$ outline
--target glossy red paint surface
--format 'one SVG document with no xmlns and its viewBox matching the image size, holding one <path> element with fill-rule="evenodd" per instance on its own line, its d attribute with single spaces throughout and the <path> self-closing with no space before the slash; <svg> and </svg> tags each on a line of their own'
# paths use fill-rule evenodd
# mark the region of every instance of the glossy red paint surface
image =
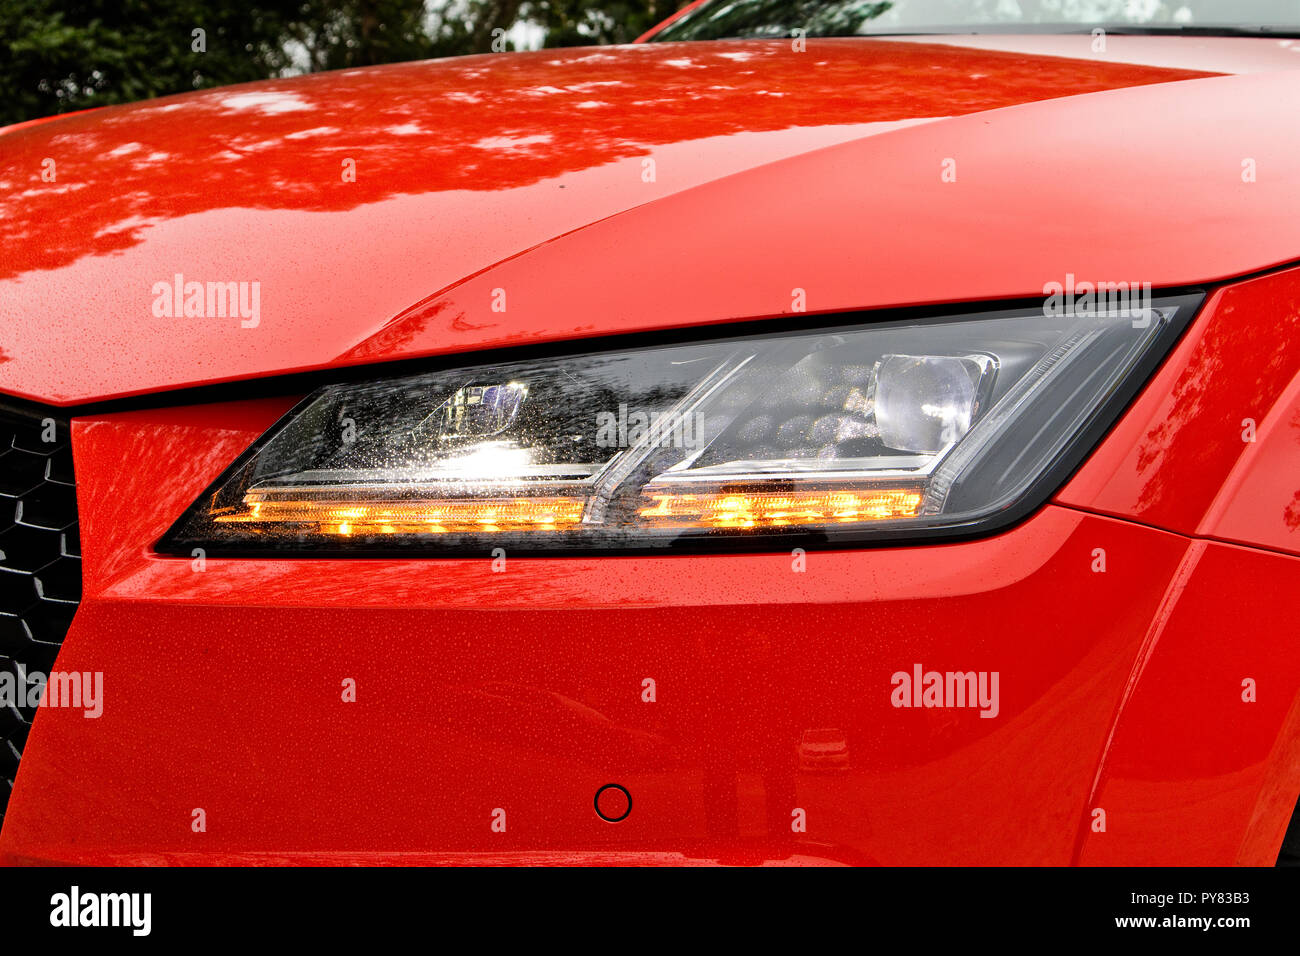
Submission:
<svg viewBox="0 0 1300 956">
<path fill-rule="evenodd" d="M 1121 706 L 1105 764 L 1089 803 L 1107 812 L 1105 832 L 1085 828 L 1080 863 L 1178 865 L 1194 860 L 1220 863 L 1265 864 L 1272 863 L 1300 788 L 1300 661 L 1295 646 L 1300 560 L 1216 543 L 1196 542 L 1186 552 L 1174 581 L 1138 655 L 1134 685 Z"/>
<path fill-rule="evenodd" d="M 289 404 L 284 399 L 113 414 L 78 421 L 74 433 L 84 522 L 86 594 L 57 668 L 105 673 L 105 713 L 92 721 L 71 710 L 45 710 L 33 730 L 0 842 L 6 859 L 90 862 L 676 862 L 695 859 L 929 863 L 1066 863 L 1100 854 L 1085 822 L 1099 800 L 1123 838 L 1105 844 L 1106 862 L 1271 862 L 1300 780 L 1286 751 L 1300 648 L 1275 638 L 1290 613 L 1284 603 L 1263 601 L 1247 582 L 1264 582 L 1270 593 L 1296 593 L 1300 559 L 1238 549 L 1188 566 L 1206 544 L 1125 522 L 1052 506 L 1009 533 L 966 544 L 809 554 L 806 572 L 793 572 L 789 555 L 513 560 L 498 574 L 489 559 L 432 561 L 208 560 L 205 567 L 148 553 L 167 523 Z M 913 667 L 1000 672 L 999 714 L 891 707 L 891 674 Z M 1218 692 L 1213 714 L 1232 735 L 1164 727 L 1166 696 Z M 847 767 L 811 767 L 800 741 L 833 727 L 844 737 Z M 615 827 L 594 815 L 593 794 L 611 780 L 629 788 L 635 811 Z M 1276 695 L 1243 714 L 1232 710 L 1238 671 L 1265 674 Z M 1213 824 L 1217 832 L 1154 851 L 1141 830 L 1162 811 L 1161 829 Z M 1206 644 L 1231 625 L 1237 650 L 1229 658 Z M 807 813 L 807 834 L 788 831 L 793 807 Z M 1139 760 L 1154 738 L 1167 748 L 1155 764 Z M 357 680 L 357 703 L 341 702 L 343 679 Z M 194 808 L 206 810 L 207 833 L 189 830 Z M 507 833 L 490 830 L 496 808 L 507 811 Z M 1094 572 L 1095 548 L 1107 552 L 1107 573 Z M 656 701 L 642 700 L 644 678 L 656 681 Z"/>
<path fill-rule="evenodd" d="M 1011 531 L 973 542 L 809 554 L 803 572 L 784 554 L 542 559 L 369 560 L 160 558 L 151 546 L 179 513 L 292 403 L 291 397 L 79 415 L 73 429 L 84 558 L 84 596 L 56 668 L 104 673 L 104 715 L 44 708 L 31 733 L 0 837 L 0 859 L 12 862 L 427 862 L 1272 863 L 1300 789 L 1300 645 L 1294 640 L 1300 570 L 1295 543 L 1300 269 L 1221 287 L 1132 408 L 1054 501 Z M 30 127 L 0 136 L 0 154 L 26 177 L 50 149 L 63 150 L 66 194 L 6 193 L 0 392 L 66 403 L 302 369 L 783 314 L 797 286 L 815 311 L 1034 295 L 1065 275 L 1191 286 L 1300 258 L 1300 139 L 1276 107 L 1300 90 L 1300 73 L 1198 79 L 1159 68 L 896 41 L 810 43 L 819 73 L 765 42 L 584 51 L 413 65 L 200 94 Z M 178 270 L 200 279 L 263 279 L 263 323 L 253 330 L 213 319 L 153 319 L 148 285 Z M 914 667 L 999 674 L 998 711 L 893 707 L 893 675 Z M 616 825 L 595 815 L 595 791 L 611 781 L 629 788 L 634 810 Z M 358 182 L 337 183 L 338 161 L 356 153 Z M 957 157 L 958 182 L 940 181 L 942 158 Z M 1257 159 L 1259 180 L 1241 182 L 1241 157 Z M 645 157 L 658 159 L 656 183 L 639 179 Z M 508 290 L 508 313 L 491 312 L 495 288 Z M 1244 417 L 1257 419 L 1256 442 L 1240 440 Z"/>
<path fill-rule="evenodd" d="M 363 347 L 364 354 L 386 354 L 395 347 L 459 349 L 477 343 L 510 344 L 563 328 L 568 336 L 590 334 L 592 316 L 613 316 L 632 329 L 667 323 L 694 325 L 790 311 L 793 290 L 804 289 L 808 312 L 1041 295 L 1046 282 L 1088 276 L 1169 287 L 1218 279 L 1294 260 L 1300 239 L 1300 166 L 1286 142 L 1293 134 L 1261 106 L 1300 82 L 1300 72 L 1163 84 L 1037 104 L 902 129 L 741 173 L 602 221 L 501 264 L 400 317 Z M 1117 115 L 1142 116 L 1142 133 L 1097 151 L 1088 132 L 1114 123 Z M 1272 186 L 1241 183 L 1241 150 L 1245 140 L 1278 171 Z M 1081 189 L 1135 198 L 1091 215 L 1076 215 Z M 1176 166 L 1151 161 L 1143 136 L 1159 136 L 1180 159 Z M 956 152 L 974 181 L 941 182 L 941 161 Z M 1174 121 L 1194 86 L 1203 129 Z M 490 312 L 495 287 L 514 291 L 509 322 Z M 665 235 L 688 219 L 693 229 L 649 250 L 638 237 Z M 574 283 L 565 264 L 600 260 L 604 267 Z M 883 187 L 864 192 L 864 174 Z M 972 242 L 972 223 L 984 232 Z"/>
<path fill-rule="evenodd" d="M 511 561 L 495 574 L 490 560 L 394 561 L 209 560 L 201 573 L 188 560 L 152 557 L 147 550 L 167 521 L 281 410 L 269 402 L 123 414 L 80 422 L 75 434 L 85 525 L 85 597 L 57 667 L 105 672 L 105 710 L 96 721 L 69 710 L 47 710 L 34 729 L 2 835 L 5 853 L 39 858 L 87 859 L 168 853 L 630 850 L 722 855 L 747 845 L 762 858 L 798 852 L 845 861 L 932 862 L 960 843 L 962 860 L 1069 862 L 1086 792 L 1139 642 L 1186 544 L 1176 536 L 1054 508 L 1014 532 L 985 542 L 883 551 L 812 554 L 807 572 L 794 573 L 789 555 Z M 890 674 L 913 666 L 1001 671 L 1000 715 L 891 708 Z M 848 741 L 851 768 L 835 774 L 801 770 L 796 749 L 806 729 L 841 728 Z M 608 781 L 629 787 L 635 811 L 615 828 L 594 815 L 593 796 Z M 1147 573 L 1097 575 L 1088 570 L 1094 546 L 1142 563 Z M 804 807 L 812 823 L 806 839 L 786 838 L 792 808 Z M 194 807 L 207 812 L 208 833 L 189 831 Z M 490 831 L 492 810 L 507 810 L 507 834 Z M 357 680 L 357 704 L 341 702 L 341 681 Z M 656 681 L 656 702 L 641 700 L 646 677 Z M 1073 626 L 1062 629 L 1056 614 L 1067 606 Z M 121 460 L 141 461 L 124 475 Z"/>
<path fill-rule="evenodd" d="M 1176 359 L 1160 370 L 1109 439 L 1059 494 L 1058 501 L 1188 534 L 1300 553 L 1300 270 L 1287 270 L 1227 287 L 1214 294 L 1178 348 Z"/>
<path fill-rule="evenodd" d="M 793 285 L 809 289 L 810 310 L 1032 293 L 1071 268 L 1164 282 L 1200 281 L 1294 256 L 1296 133 L 1276 120 L 1274 104 L 1293 96 L 1300 77 L 1218 77 L 1213 54 L 1200 69 L 1152 67 L 875 40 L 812 41 L 804 54 L 779 41 L 670 44 L 467 58 L 297 78 L 113 107 L 0 135 L 2 247 L 0 251 L 0 391 L 62 405 L 206 382 L 452 350 L 778 314 L 788 308 Z M 179 274 L 194 282 L 259 281 L 259 325 L 218 317 L 156 317 L 153 287 Z M 1246 147 L 1270 173 L 1250 190 L 1228 190 L 1235 230 L 1207 253 L 1206 230 L 1223 228 L 1224 208 L 1190 208 L 1180 199 L 1220 175 L 1234 178 Z M 1094 217 L 1043 217 L 1089 180 L 1143 198 Z M 507 321 L 481 298 L 485 280 L 508 291 Z M 950 230 L 972 220 L 988 223 L 986 241 L 972 244 Z M 1163 153 L 1187 158 L 1173 173 L 1148 161 L 1153 142 Z M 961 157 L 958 184 L 939 181 L 944 157 Z M 56 160 L 57 181 L 40 179 L 45 158 Z M 453 287 L 499 263 L 505 268 L 466 286 Z M 343 162 L 355 160 L 356 182 L 343 182 Z M 344 278 L 322 294 L 320 276 Z M 1145 239 L 1155 220 L 1165 241 Z"/>
</svg>

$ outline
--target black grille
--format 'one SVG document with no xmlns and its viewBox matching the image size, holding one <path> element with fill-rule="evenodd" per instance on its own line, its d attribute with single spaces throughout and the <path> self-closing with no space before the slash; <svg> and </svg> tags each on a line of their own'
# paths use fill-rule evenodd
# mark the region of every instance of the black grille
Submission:
<svg viewBox="0 0 1300 956">
<path fill-rule="evenodd" d="M 25 699 L 28 673 L 49 674 L 81 597 L 81 557 L 69 428 L 69 421 L 56 415 L 13 408 L 0 404 L 0 671 L 9 671 Z M 0 823 L 3 817 L 35 710 L 23 699 L 16 703 L 7 699 L 0 702 Z"/>
</svg>

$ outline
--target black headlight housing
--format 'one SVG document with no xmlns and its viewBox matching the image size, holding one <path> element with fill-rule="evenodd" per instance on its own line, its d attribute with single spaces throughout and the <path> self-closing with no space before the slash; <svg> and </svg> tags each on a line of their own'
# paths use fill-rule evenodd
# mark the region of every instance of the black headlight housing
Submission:
<svg viewBox="0 0 1300 956">
<path fill-rule="evenodd" d="M 746 324 L 699 342 L 673 342 L 458 365 L 319 388 L 274 426 L 180 518 L 158 546 L 162 553 L 264 555 L 481 555 L 499 547 L 515 554 L 662 552 L 840 547 L 972 536 L 1007 527 L 1041 505 L 1110 427 L 1186 327 L 1204 297 L 1194 292 L 1162 295 L 1120 309 L 1049 309 L 1040 303 L 933 314 L 901 313 L 803 317 L 816 328 L 772 331 Z"/>
</svg>

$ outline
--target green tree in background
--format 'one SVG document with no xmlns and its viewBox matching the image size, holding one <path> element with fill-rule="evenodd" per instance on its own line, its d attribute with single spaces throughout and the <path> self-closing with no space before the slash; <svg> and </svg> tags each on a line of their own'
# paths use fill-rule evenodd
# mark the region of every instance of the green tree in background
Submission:
<svg viewBox="0 0 1300 956">
<path fill-rule="evenodd" d="M 0 123 L 228 83 L 267 78 L 290 65 L 280 40 L 297 5 L 261 3 L 249 8 L 212 5 L 192 0 L 97 2 L 25 0 L 0 0 L 0 106 Z M 206 53 L 193 52 L 193 30 L 205 30 Z"/>
<path fill-rule="evenodd" d="M 682 0 L 332 0 L 0 0 L 0 125 L 68 111 L 277 76 L 290 72 L 345 68 L 416 59 L 493 51 L 493 40 L 523 20 L 539 30 L 547 47 L 628 42 L 686 3 Z"/>
<path fill-rule="evenodd" d="M 528 20 L 541 24 L 546 30 L 546 46 L 576 46 L 597 43 L 623 43 L 630 42 L 686 4 L 668 0 L 553 0 L 524 3 L 523 12 Z"/>
</svg>

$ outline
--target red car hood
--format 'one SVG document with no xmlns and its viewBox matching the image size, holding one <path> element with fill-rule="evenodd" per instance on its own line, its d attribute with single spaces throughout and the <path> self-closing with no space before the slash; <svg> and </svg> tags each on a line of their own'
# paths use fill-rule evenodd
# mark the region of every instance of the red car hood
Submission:
<svg viewBox="0 0 1300 956">
<path fill-rule="evenodd" d="M 1296 73 L 1216 77 L 1249 63 L 1300 69 L 1300 55 L 1284 43 L 1110 37 L 1110 57 L 1061 48 L 1062 38 L 1016 38 L 1002 49 L 909 40 L 815 40 L 800 54 L 783 41 L 670 44 L 485 56 L 323 74 L 196 93 L 14 127 L 0 135 L 4 187 L 0 199 L 0 391 L 59 405 L 270 374 L 481 347 L 777 314 L 788 309 L 791 287 L 808 288 L 811 311 L 1029 295 L 1068 269 L 1109 268 L 1120 278 L 1183 285 L 1260 268 L 1300 255 L 1296 139 L 1280 111 L 1300 93 Z M 185 283 L 240 283 L 257 284 L 257 320 L 184 310 Z M 1259 157 L 1262 171 L 1249 192 L 1239 178 L 1243 157 Z M 1043 222 L 1047 221 L 1056 259 L 1042 259 Z M 940 164 L 953 157 L 958 181 L 941 180 Z M 1222 173 L 1217 200 L 1204 178 Z"/>
</svg>

